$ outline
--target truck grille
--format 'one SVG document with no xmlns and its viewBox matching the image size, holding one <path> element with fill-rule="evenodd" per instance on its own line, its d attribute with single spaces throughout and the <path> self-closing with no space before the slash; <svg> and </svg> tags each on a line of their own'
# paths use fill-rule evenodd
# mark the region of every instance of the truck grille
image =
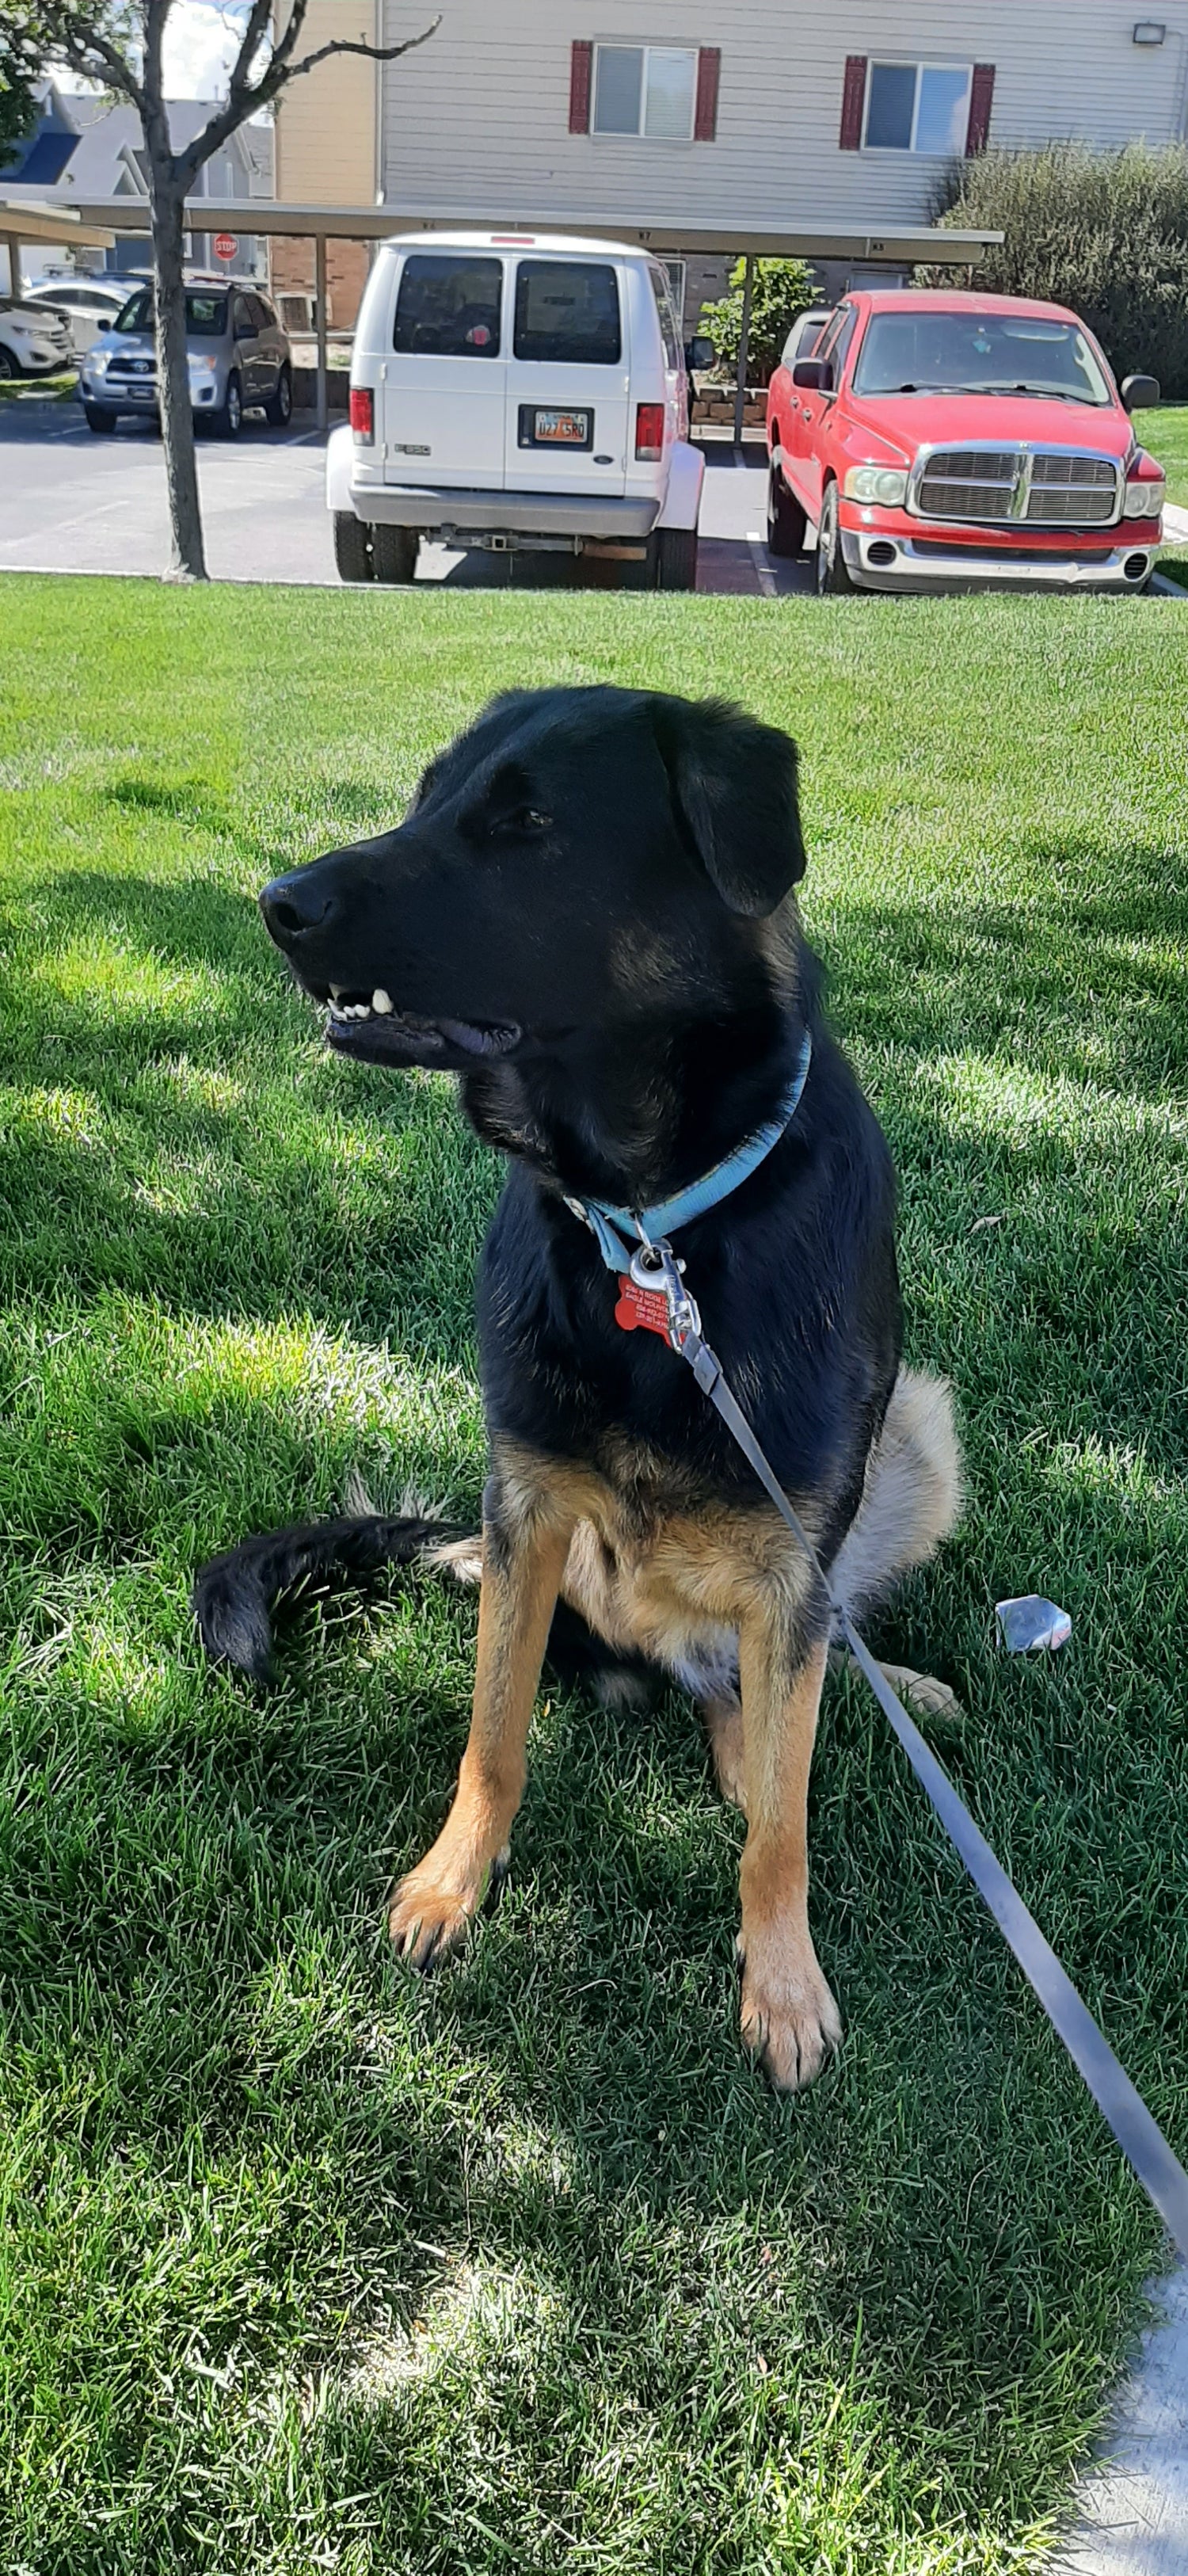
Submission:
<svg viewBox="0 0 1188 2576">
<path fill-rule="evenodd" d="M 1118 515 L 1118 480 L 1115 465 L 1106 457 L 1072 451 L 1034 451 L 1021 447 L 936 451 L 926 459 L 917 487 L 914 506 L 921 515 L 938 519 L 1037 526 L 1089 526 L 1110 524 Z"/>
</svg>

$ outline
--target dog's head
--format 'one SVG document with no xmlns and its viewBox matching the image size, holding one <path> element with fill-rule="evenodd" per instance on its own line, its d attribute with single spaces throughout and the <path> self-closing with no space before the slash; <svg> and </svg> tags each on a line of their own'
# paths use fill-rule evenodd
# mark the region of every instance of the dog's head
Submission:
<svg viewBox="0 0 1188 2576">
<path fill-rule="evenodd" d="M 728 705 L 600 687 L 518 692 L 498 699 L 426 772 L 407 820 L 393 832 L 331 853 L 272 882 L 260 897 L 266 925 L 306 991 L 329 1007 L 328 1038 L 338 1051 L 371 1061 L 473 1070 L 478 1060 L 536 1054 L 574 1032 L 622 1024 L 677 1004 L 692 1018 L 728 1007 L 735 978 L 757 963 L 755 923 L 774 912 L 804 871 L 793 745 L 788 737 Z"/>
</svg>

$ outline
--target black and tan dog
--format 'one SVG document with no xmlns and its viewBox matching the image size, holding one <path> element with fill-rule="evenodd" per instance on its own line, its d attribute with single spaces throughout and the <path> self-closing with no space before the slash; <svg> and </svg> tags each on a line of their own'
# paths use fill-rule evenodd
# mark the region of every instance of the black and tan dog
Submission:
<svg viewBox="0 0 1188 2576">
<path fill-rule="evenodd" d="M 653 1332 L 619 1328 L 614 1280 L 566 1195 L 647 1208 L 716 1165 L 779 1110 L 809 1032 L 812 1058 L 802 1097 L 778 1144 L 727 1200 L 683 1229 L 676 1246 L 725 1374 L 849 1604 L 868 1601 L 928 1556 L 957 1516 L 960 1474 L 947 1388 L 901 1370 L 893 1175 L 883 1136 L 820 1012 L 818 969 L 801 936 L 792 890 L 804 871 L 792 742 L 731 707 L 602 687 L 506 695 L 429 768 L 403 826 L 280 877 L 260 897 L 267 926 L 305 990 L 328 1009 L 329 1044 L 366 1062 L 452 1069 L 472 1124 L 511 1164 L 481 1262 L 477 1311 L 492 1467 L 484 1499 L 477 1674 L 472 1725 L 452 1809 L 432 1850 L 394 1889 L 389 1928 L 404 1957 L 421 1966 L 460 1936 L 503 1864 L 525 1777 L 525 1745 L 543 1654 L 626 1697 L 651 1670 L 675 1676 L 703 1705 L 720 1783 L 748 1819 L 741 1871 L 742 2034 L 781 2088 L 809 2082 L 840 2033 L 837 2011 L 810 1941 L 805 1802 L 829 1625 L 819 1586 L 686 1366 Z M 426 1523 L 370 1517 L 255 1538 L 203 1570 L 194 1599 L 207 1649 L 258 1673 L 268 1668 L 271 1602 L 302 1576 L 423 1557 L 478 1571 L 479 1548 Z"/>
</svg>

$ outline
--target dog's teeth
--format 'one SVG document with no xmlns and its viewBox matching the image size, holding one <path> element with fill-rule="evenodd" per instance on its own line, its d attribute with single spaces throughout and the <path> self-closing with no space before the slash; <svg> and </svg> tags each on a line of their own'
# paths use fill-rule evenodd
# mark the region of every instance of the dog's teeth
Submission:
<svg viewBox="0 0 1188 2576">
<path fill-rule="evenodd" d="M 336 1002 L 340 999 L 342 992 L 344 988 L 331 984 L 329 989 L 332 1000 Z"/>
<path fill-rule="evenodd" d="M 390 996 L 384 988 L 378 988 L 373 991 L 371 1008 L 374 1012 L 380 1015 L 387 1015 L 392 1012 L 393 1006 Z"/>
</svg>

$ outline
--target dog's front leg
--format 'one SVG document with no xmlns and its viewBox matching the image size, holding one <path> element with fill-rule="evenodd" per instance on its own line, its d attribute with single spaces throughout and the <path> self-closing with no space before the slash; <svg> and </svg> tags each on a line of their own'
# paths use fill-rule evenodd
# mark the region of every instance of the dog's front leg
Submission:
<svg viewBox="0 0 1188 2576">
<path fill-rule="evenodd" d="M 808 1926 L 807 1793 L 818 1707 L 826 1660 L 826 1638 L 807 1638 L 794 1612 L 782 1604 L 765 1606 L 739 1627 L 745 1809 L 749 1825 L 741 1866 L 741 2036 L 780 2091 L 809 2085 L 841 2037 L 835 2001 L 818 1964 Z"/>
<path fill-rule="evenodd" d="M 424 1969 L 462 1937 L 503 1859 L 526 1776 L 526 1742 L 545 1646 L 569 1547 L 572 1521 L 518 1491 L 512 1508 L 506 1488 L 493 1478 L 485 1500 L 476 1680 L 471 1727 L 453 1804 L 441 1833 L 423 1861 L 395 1886 L 389 1904 L 389 1931 L 399 1953 L 413 1966 Z"/>
</svg>

